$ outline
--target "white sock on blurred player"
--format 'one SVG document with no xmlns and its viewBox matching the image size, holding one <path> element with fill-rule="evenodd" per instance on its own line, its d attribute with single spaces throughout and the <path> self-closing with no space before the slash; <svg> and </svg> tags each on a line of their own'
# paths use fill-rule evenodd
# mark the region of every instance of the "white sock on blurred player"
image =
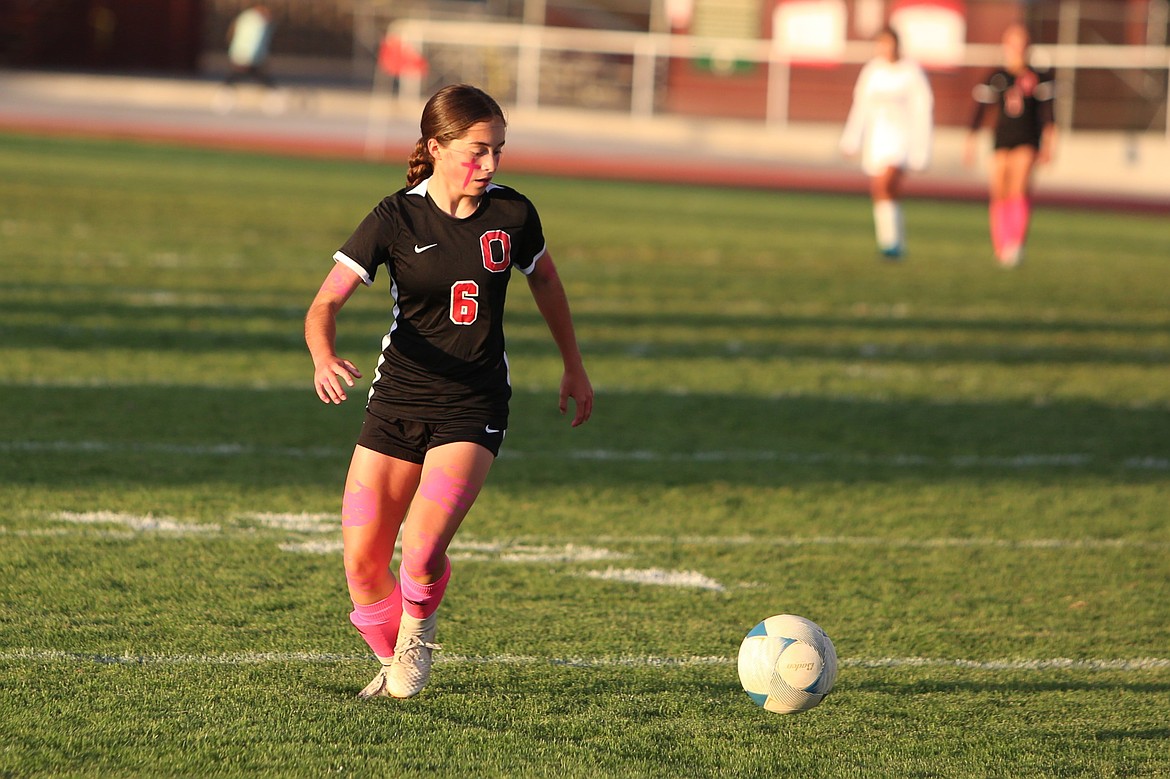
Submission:
<svg viewBox="0 0 1170 779">
<path fill-rule="evenodd" d="M 873 203 L 873 214 L 876 239 L 880 250 L 886 255 L 896 255 L 902 252 L 904 239 L 901 209 L 899 203 L 893 200 L 878 200 Z"/>
</svg>

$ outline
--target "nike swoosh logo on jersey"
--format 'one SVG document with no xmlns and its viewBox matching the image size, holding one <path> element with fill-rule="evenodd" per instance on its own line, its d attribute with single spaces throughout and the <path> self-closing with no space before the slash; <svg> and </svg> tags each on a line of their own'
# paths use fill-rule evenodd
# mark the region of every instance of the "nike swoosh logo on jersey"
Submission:
<svg viewBox="0 0 1170 779">
<path fill-rule="evenodd" d="M 489 434 L 494 434 L 502 432 L 502 430 L 495 428 L 488 424 L 485 428 L 485 432 Z"/>
<path fill-rule="evenodd" d="M 416 244 L 414 247 L 414 251 L 416 254 L 420 254 L 438 245 L 437 243 L 433 243 L 428 245 L 420 247 Z"/>
</svg>

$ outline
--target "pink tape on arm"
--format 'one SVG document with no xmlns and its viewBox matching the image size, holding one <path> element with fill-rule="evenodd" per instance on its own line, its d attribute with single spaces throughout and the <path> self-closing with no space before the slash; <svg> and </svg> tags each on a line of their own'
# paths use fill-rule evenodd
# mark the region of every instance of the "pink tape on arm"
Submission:
<svg viewBox="0 0 1170 779">
<path fill-rule="evenodd" d="M 321 286 L 321 291 L 338 297 L 345 298 L 351 294 L 355 287 L 356 274 L 339 263 L 333 267 Z"/>
</svg>

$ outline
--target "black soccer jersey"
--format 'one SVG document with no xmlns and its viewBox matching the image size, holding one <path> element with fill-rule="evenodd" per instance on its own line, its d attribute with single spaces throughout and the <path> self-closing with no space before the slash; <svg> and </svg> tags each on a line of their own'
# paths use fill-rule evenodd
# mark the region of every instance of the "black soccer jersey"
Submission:
<svg viewBox="0 0 1170 779">
<path fill-rule="evenodd" d="M 441 211 L 427 194 L 428 180 L 383 199 L 333 257 L 359 274 L 367 285 L 372 284 L 380 266 L 386 267 L 394 300 L 394 320 L 384 340 L 369 400 L 405 420 L 440 421 L 478 416 L 505 422 L 511 393 L 503 330 L 505 299 L 512 267 L 528 275 L 546 249 L 540 218 L 531 202 L 517 191 L 491 183 L 474 214 L 462 220 Z"/>
<path fill-rule="evenodd" d="M 985 106 L 998 105 L 998 112 L 994 134 L 994 148 L 1012 148 L 1023 145 L 1030 145 L 1039 149 L 1043 128 L 1053 121 L 1053 99 L 1055 91 L 1051 73 L 1042 75 L 1029 68 L 1017 76 L 1006 70 L 996 70 L 985 81 L 974 88 L 974 96 L 978 105 L 971 124 L 972 129 L 977 129 L 981 123 Z"/>
</svg>

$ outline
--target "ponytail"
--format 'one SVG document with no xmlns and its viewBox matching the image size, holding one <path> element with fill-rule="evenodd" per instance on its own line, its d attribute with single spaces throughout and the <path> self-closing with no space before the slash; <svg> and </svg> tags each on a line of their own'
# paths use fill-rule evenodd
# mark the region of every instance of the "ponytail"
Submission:
<svg viewBox="0 0 1170 779">
<path fill-rule="evenodd" d="M 434 168 L 434 161 L 427 148 L 427 142 L 425 138 L 419 138 L 414 150 L 408 159 L 408 167 L 406 182 L 408 187 L 413 187 L 433 174 Z"/>
</svg>

